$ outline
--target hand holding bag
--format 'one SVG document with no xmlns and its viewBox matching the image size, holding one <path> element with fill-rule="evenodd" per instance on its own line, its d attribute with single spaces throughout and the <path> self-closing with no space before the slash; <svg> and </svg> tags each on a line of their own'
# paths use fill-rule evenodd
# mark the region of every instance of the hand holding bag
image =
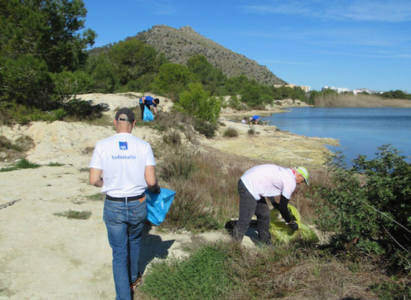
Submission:
<svg viewBox="0 0 411 300">
<path fill-rule="evenodd" d="M 153 114 L 149 108 L 145 107 L 144 106 L 143 117 L 143 121 L 147 122 L 155 120 L 154 119 L 154 118 Z"/>
<path fill-rule="evenodd" d="M 151 193 L 147 188 L 146 192 L 147 212 L 147 219 L 153 224 L 158 226 L 164 221 L 167 213 L 173 201 L 176 192 L 165 188 L 161 188 L 160 194 Z"/>
</svg>

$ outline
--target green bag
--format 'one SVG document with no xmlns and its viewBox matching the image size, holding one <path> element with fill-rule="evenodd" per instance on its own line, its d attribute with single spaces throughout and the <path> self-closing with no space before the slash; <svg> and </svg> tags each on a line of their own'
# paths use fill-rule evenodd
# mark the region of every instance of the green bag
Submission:
<svg viewBox="0 0 411 300">
<path fill-rule="evenodd" d="M 297 231 L 292 230 L 285 222 L 282 218 L 280 212 L 276 209 L 271 210 L 271 217 L 270 232 L 272 239 L 282 242 L 287 243 L 295 239 L 301 239 L 305 241 L 316 243 L 320 241 L 314 231 L 307 226 L 301 223 L 301 218 L 300 214 L 296 208 L 288 203 L 288 207 L 292 220 L 298 224 L 299 228 Z"/>
</svg>

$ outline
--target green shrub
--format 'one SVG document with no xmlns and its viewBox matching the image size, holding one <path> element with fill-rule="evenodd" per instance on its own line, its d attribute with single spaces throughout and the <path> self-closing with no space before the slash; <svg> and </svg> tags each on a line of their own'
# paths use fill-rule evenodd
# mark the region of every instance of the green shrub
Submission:
<svg viewBox="0 0 411 300">
<path fill-rule="evenodd" d="M 164 180 L 168 181 L 172 178 L 181 178 L 188 179 L 192 173 L 196 170 L 197 166 L 197 160 L 198 152 L 183 148 L 177 149 L 166 149 L 163 154 L 167 155 L 163 162 L 160 166 L 161 170 L 161 176 Z"/>
<path fill-rule="evenodd" d="M 225 136 L 223 137 L 237 137 L 238 135 L 238 133 L 236 129 L 231 127 L 230 127 L 225 130 L 223 135 Z"/>
<path fill-rule="evenodd" d="M 54 215 L 62 217 L 65 217 L 69 219 L 78 219 L 82 220 L 89 219 L 92 213 L 89 211 L 76 211 L 71 210 L 60 213 L 54 213 Z"/>
<path fill-rule="evenodd" d="M 390 280 L 377 284 L 374 285 L 370 288 L 378 294 L 378 298 L 381 299 L 386 300 L 390 300 L 411 299 L 411 288 L 409 285 L 408 287 L 406 283 L 401 283 L 395 280 Z"/>
<path fill-rule="evenodd" d="M 38 164 L 32 163 L 30 162 L 26 159 L 21 159 L 16 163 L 16 167 L 20 169 L 27 169 L 34 168 L 38 168 L 41 166 Z"/>
<path fill-rule="evenodd" d="M 217 125 L 204 120 L 199 118 L 196 118 L 194 124 L 194 129 L 200 133 L 205 135 L 205 137 L 210 138 L 214 137 L 216 131 L 218 127 Z"/>
<path fill-rule="evenodd" d="M 411 253 L 405 249 L 411 249 L 411 189 L 411 166 L 405 160 L 405 156 L 400 156 L 398 151 L 385 144 L 379 148 L 375 159 L 367 161 L 365 156 L 360 156 L 353 161 L 354 165 L 349 169 L 345 169 L 342 161 L 343 157 L 338 154 L 329 162 L 332 172 L 333 180 L 331 186 L 326 186 L 318 191 L 324 202 L 319 210 L 321 217 L 318 222 L 322 229 L 335 230 L 336 233 L 333 240 L 333 246 L 339 249 L 347 249 L 364 253 L 373 253 L 386 257 L 390 264 L 401 266 L 407 269 L 411 269 Z"/>
<path fill-rule="evenodd" d="M 178 145 L 182 144 L 181 143 L 181 137 L 178 131 L 172 131 L 164 135 L 163 136 L 163 142 L 167 144 Z"/>
<path fill-rule="evenodd" d="M 29 123 L 32 121 L 45 121 L 52 122 L 61 119 L 66 115 L 65 111 L 62 109 L 58 109 L 51 111 L 42 111 L 36 108 L 20 105 L 15 102 L 5 102 L 0 104 L 0 123 L 7 125 L 11 125 L 16 123 L 24 125 Z"/>
</svg>

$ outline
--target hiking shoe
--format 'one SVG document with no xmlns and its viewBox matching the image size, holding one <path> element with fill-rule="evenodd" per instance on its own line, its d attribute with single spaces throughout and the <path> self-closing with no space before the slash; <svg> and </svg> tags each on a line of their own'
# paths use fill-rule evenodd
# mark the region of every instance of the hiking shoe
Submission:
<svg viewBox="0 0 411 300">
<path fill-rule="evenodd" d="M 142 284 L 142 278 L 140 274 L 139 274 L 137 278 L 132 284 L 130 287 L 131 290 L 134 291 L 135 291 L 135 290 L 138 286 Z"/>
</svg>

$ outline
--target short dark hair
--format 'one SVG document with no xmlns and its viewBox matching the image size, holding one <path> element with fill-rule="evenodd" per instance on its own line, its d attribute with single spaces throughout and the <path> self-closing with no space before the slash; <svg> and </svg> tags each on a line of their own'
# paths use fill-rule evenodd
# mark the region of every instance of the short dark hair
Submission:
<svg viewBox="0 0 411 300">
<path fill-rule="evenodd" d="M 159 102 L 161 101 L 157 98 L 156 97 L 153 101 L 157 104 L 161 103 Z"/>
</svg>

